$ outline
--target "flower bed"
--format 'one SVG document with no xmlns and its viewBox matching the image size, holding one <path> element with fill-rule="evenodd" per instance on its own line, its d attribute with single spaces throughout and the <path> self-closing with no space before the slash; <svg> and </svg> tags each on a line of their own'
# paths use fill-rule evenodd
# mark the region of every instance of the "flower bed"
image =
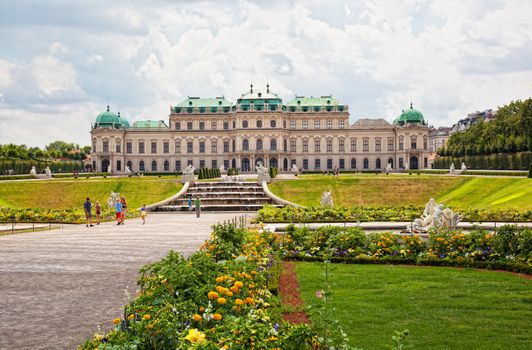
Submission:
<svg viewBox="0 0 532 350">
<path fill-rule="evenodd" d="M 340 206 L 335 208 L 317 207 L 298 208 L 294 207 L 285 207 L 279 208 L 271 206 L 266 206 L 258 212 L 256 222 L 280 222 L 284 223 L 297 222 L 360 222 L 383 221 L 411 221 L 419 217 L 424 208 L 419 206 L 407 205 L 405 206 L 362 206 L 344 207 Z M 511 210 L 458 209 L 455 209 L 462 214 L 464 221 L 476 222 L 483 221 L 514 222 L 527 222 L 532 221 L 532 210 L 521 211 Z"/>
<path fill-rule="evenodd" d="M 0 207 L 0 222 L 17 222 L 60 223 L 85 223 L 85 215 L 83 209 L 45 209 L 41 208 L 33 209 L 22 209 L 4 208 Z M 115 218 L 113 209 L 106 208 L 102 210 L 101 219 L 103 221 L 111 221 Z M 140 213 L 136 210 L 129 209 L 127 213 L 127 217 L 137 217 Z M 95 220 L 95 215 L 93 212 L 93 220 Z"/>
<path fill-rule="evenodd" d="M 475 230 L 468 234 L 458 231 L 432 231 L 427 241 L 415 235 L 403 237 L 397 234 L 389 233 L 377 233 L 367 234 L 357 227 L 344 228 L 335 226 L 329 226 L 321 227 L 313 231 L 306 227 L 297 227 L 289 225 L 285 235 L 279 235 L 280 239 L 279 247 L 283 252 L 284 258 L 295 260 L 321 260 L 325 258 L 335 262 L 443 265 L 467 266 L 502 269 L 532 274 L 532 229 L 519 229 L 514 226 L 503 226 L 495 233 L 482 230 Z"/>
<path fill-rule="evenodd" d="M 292 325 L 282 320 L 276 292 L 279 268 L 276 256 L 270 245 L 275 237 L 267 233 L 250 232 L 231 225 L 216 225 L 210 240 L 188 259 L 171 251 L 165 259 L 142 268 L 139 283 L 142 292 L 124 309 L 124 317 L 115 319 L 116 327 L 106 335 L 96 334 L 82 345 L 81 349 L 156 349 L 311 349 L 317 340 L 308 325 Z"/>
</svg>

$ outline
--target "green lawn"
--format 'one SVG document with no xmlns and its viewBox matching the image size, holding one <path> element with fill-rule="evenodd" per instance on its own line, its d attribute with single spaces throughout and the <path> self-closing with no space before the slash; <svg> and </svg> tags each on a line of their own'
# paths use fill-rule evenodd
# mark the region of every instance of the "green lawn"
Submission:
<svg viewBox="0 0 532 350">
<path fill-rule="evenodd" d="M 409 329 L 410 333 L 407 342 L 409 349 L 530 349 L 532 339 L 532 281 L 509 273 L 457 268 L 330 264 L 330 278 L 333 295 L 331 305 L 335 309 L 334 316 L 349 336 L 350 344 L 367 350 L 385 348 L 395 330 Z M 319 301 L 315 295 L 316 290 L 324 288 L 323 263 L 298 263 L 297 272 L 303 300 L 307 306 Z M 311 313 L 311 318 L 317 316 Z"/>
<path fill-rule="evenodd" d="M 156 202 L 169 197 L 176 193 L 181 187 L 176 178 L 142 177 L 144 178 L 103 178 L 87 179 L 83 178 L 73 179 L 61 179 L 41 181 L 0 181 L 0 206 L 15 208 L 47 208 L 58 209 L 81 208 L 86 197 L 90 197 L 93 204 L 98 200 L 103 205 L 107 200 L 111 191 L 118 192 L 126 198 L 130 207 L 135 208 L 140 207 L 143 203 L 148 204 Z"/>
<path fill-rule="evenodd" d="M 391 176 L 379 175 L 357 175 L 345 174 L 337 178 L 332 176 L 314 175 L 301 175 L 298 180 L 279 180 L 270 184 L 270 188 L 273 193 L 284 199 L 307 206 L 319 205 L 323 191 L 331 190 L 335 205 L 351 206 L 356 205 L 424 205 L 431 198 L 457 208 L 496 208 L 505 209 L 514 208 L 522 210 L 532 209 L 532 179 L 520 178 L 456 177 L 431 175 Z"/>
</svg>

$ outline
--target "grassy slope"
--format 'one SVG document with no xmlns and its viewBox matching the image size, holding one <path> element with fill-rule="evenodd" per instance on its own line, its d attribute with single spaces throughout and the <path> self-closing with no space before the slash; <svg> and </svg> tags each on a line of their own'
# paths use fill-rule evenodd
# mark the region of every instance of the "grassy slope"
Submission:
<svg viewBox="0 0 532 350">
<path fill-rule="evenodd" d="M 409 329 L 408 348 L 419 349 L 528 349 L 532 341 L 532 281 L 506 273 L 437 267 L 414 267 L 331 264 L 330 268 L 333 296 L 331 307 L 335 308 L 333 319 L 339 320 L 340 324 L 349 337 L 351 345 L 361 347 L 367 350 L 385 348 L 395 330 Z M 315 291 L 324 288 L 322 264 L 299 263 L 297 269 L 303 299 L 306 305 L 316 302 Z"/>
<path fill-rule="evenodd" d="M 532 180 L 524 178 L 474 178 L 470 177 L 464 178 L 444 176 L 395 176 L 373 175 L 356 176 L 344 175 L 338 179 L 331 176 L 302 176 L 300 180 L 278 181 L 270 185 L 272 192 L 285 199 L 307 206 L 318 205 L 323 191 L 331 189 L 335 204 L 348 206 L 355 205 L 396 205 L 405 204 L 424 205 L 430 197 L 453 207 L 490 208 L 506 208 L 532 209 Z"/>
<path fill-rule="evenodd" d="M 81 208 L 86 197 L 90 197 L 93 204 L 98 200 L 104 206 L 111 191 L 118 192 L 125 197 L 131 208 L 141 207 L 142 203 L 149 204 L 169 197 L 174 194 L 181 188 L 181 184 L 176 184 L 176 179 L 152 178 L 147 177 L 142 179 L 137 178 L 79 179 L 36 181 L 0 181 L 0 206 L 15 208 L 52 208 L 56 209 Z"/>
</svg>

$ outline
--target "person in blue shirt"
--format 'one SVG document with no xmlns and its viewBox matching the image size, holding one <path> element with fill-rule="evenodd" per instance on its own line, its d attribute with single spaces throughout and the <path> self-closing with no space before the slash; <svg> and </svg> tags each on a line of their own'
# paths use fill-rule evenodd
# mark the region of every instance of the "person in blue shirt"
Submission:
<svg viewBox="0 0 532 350">
<path fill-rule="evenodd" d="M 121 224 L 122 216 L 122 203 L 119 201 L 118 200 L 115 204 L 115 211 L 116 215 L 117 225 L 119 225 Z"/>
<path fill-rule="evenodd" d="M 188 198 L 188 210 L 191 211 L 192 211 L 192 198 L 190 195 Z"/>
<path fill-rule="evenodd" d="M 91 228 L 92 227 L 94 226 L 92 223 L 92 215 L 91 211 L 92 209 L 92 205 L 88 196 L 86 199 L 86 201 L 84 204 L 84 210 L 86 218 L 86 227 L 89 227 L 89 223 Z"/>
</svg>

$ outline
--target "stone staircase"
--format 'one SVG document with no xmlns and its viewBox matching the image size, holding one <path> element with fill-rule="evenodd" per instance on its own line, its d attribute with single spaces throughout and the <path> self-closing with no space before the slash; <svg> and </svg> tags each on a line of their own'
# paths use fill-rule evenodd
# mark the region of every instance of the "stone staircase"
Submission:
<svg viewBox="0 0 532 350">
<path fill-rule="evenodd" d="M 201 203 L 201 207 L 202 211 L 257 211 L 265 205 L 282 206 L 276 204 L 273 200 L 266 196 L 261 186 L 253 182 L 197 182 L 189 188 L 185 196 L 174 201 L 155 210 L 161 212 L 184 211 L 188 211 L 188 198 L 191 197 L 193 208 L 195 198 L 199 196 Z"/>
</svg>

